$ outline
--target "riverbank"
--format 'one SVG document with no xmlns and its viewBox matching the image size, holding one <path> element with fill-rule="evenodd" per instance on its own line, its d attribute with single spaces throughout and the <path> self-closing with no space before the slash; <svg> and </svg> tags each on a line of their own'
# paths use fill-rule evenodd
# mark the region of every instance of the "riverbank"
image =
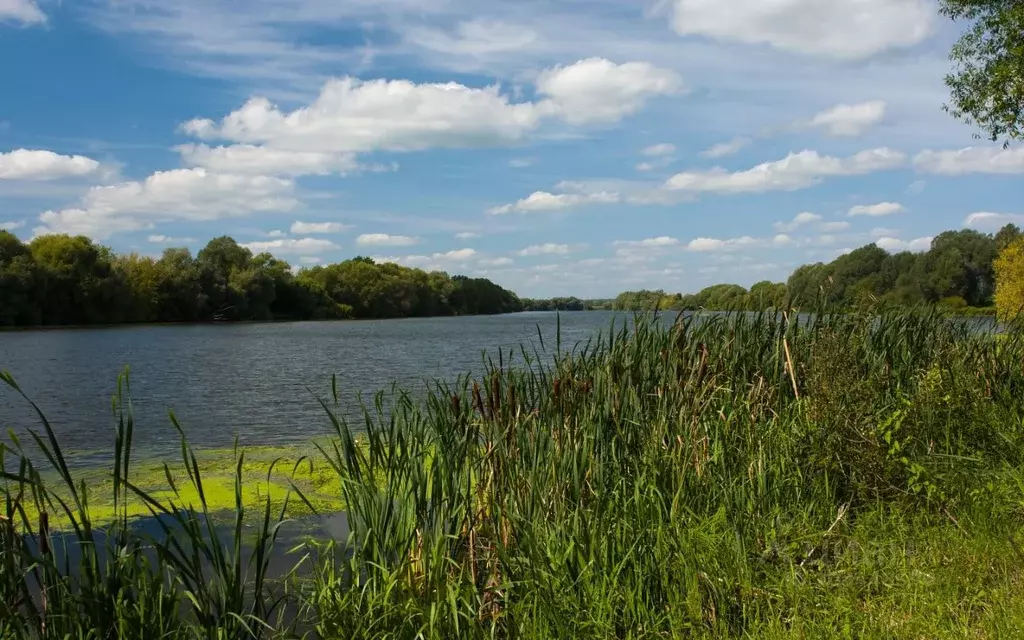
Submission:
<svg viewBox="0 0 1024 640">
<path fill-rule="evenodd" d="M 235 637 L 284 637 L 301 630 L 322 638 L 407 637 L 1005 638 L 1024 634 L 1024 563 L 1018 550 L 1024 542 L 1024 336 L 1012 332 L 996 337 L 928 313 L 787 318 L 772 314 L 718 316 L 674 326 L 645 321 L 542 362 L 530 350 L 494 364 L 480 376 L 438 386 L 423 400 L 397 392 L 380 397 L 363 421 L 344 421 L 334 392 L 322 403 L 334 435 L 310 451 L 317 472 L 283 481 L 307 460 L 271 451 L 209 455 L 184 446 L 160 484 L 157 465 L 133 460 L 130 444 L 138 431 L 123 395 L 109 485 L 88 482 L 85 489 L 109 493 L 113 555 L 100 548 L 74 581 L 37 545 L 39 512 L 66 513 L 74 536 L 87 541 L 94 517 L 72 471 L 64 475 L 57 440 L 43 431 L 39 444 L 52 453 L 56 485 L 24 466 L 5 466 L 3 492 L 8 544 L 0 567 L 3 637 L 32 637 L 45 622 L 48 633 L 79 635 L 84 629 L 185 637 L 199 630 Z M 289 544 L 302 574 L 268 575 L 269 559 L 283 557 L 276 537 L 294 502 L 302 513 L 344 509 L 351 531 L 345 540 Z M 130 532 L 139 501 L 186 535 L 149 541 Z M 154 564 L 145 564 L 129 551 L 142 544 L 156 547 Z M 41 585 L 49 595 L 46 610 L 30 605 Z M 276 489 L 258 490 L 267 477 Z"/>
</svg>

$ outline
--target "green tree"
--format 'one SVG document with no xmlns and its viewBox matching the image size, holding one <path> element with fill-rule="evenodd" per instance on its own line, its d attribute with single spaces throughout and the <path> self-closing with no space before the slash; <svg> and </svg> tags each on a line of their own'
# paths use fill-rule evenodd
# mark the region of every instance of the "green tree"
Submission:
<svg viewBox="0 0 1024 640">
<path fill-rule="evenodd" d="M 997 232 L 994 239 L 997 251 L 1001 251 L 1021 237 L 1021 231 L 1015 224 L 1007 224 Z"/>
<path fill-rule="evenodd" d="M 950 102 L 945 108 L 955 117 L 980 129 L 983 135 L 994 142 L 1002 141 L 1005 145 L 1024 136 L 1024 11 L 1024 4 L 1019 0 L 940 0 L 941 12 L 950 19 L 969 21 L 970 27 L 953 47 L 950 56 L 955 68 L 945 78 L 951 93 Z"/>
<path fill-rule="evenodd" d="M 37 270 L 34 260 L 28 249 L 16 236 L 5 230 L 0 230 L 0 306 L 0 325 L 11 326 L 15 325 L 36 324 L 40 323 L 40 313 L 36 298 Z"/>
</svg>

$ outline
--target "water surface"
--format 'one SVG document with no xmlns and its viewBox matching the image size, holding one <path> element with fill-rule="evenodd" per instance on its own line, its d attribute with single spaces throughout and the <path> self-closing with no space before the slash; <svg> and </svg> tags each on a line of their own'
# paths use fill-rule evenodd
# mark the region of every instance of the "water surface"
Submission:
<svg viewBox="0 0 1024 640">
<path fill-rule="evenodd" d="M 119 372 L 128 364 L 136 425 L 136 451 L 143 455 L 161 455 L 177 451 L 178 439 L 166 415 L 172 408 L 196 448 L 230 447 L 236 436 L 245 445 L 280 445 L 303 443 L 328 432 L 329 423 L 315 396 L 329 397 L 331 375 L 336 373 L 343 414 L 358 418 L 357 394 L 369 395 L 395 382 L 412 391 L 424 389 L 426 380 L 482 372 L 484 351 L 493 356 L 523 344 L 539 349 L 538 326 L 549 354 L 554 350 L 558 314 L 542 312 L 496 316 L 368 321 L 266 324 L 174 325 L 0 332 L 0 368 L 9 370 L 26 393 L 42 408 L 66 450 L 110 455 L 115 429 L 110 405 Z M 561 312 L 561 342 L 569 346 L 609 327 L 616 315 L 611 312 Z M 5 387 L 0 389 L 0 425 L 20 431 L 40 425 L 27 403 Z"/>
</svg>

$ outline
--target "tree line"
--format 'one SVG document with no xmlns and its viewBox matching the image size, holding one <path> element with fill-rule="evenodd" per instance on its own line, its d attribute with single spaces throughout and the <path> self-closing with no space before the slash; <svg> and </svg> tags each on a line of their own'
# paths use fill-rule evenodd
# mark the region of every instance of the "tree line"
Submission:
<svg viewBox="0 0 1024 640">
<path fill-rule="evenodd" d="M 0 230 L 0 326 L 69 325 L 101 323 L 380 318 L 489 314 L 520 311 L 524 307 L 517 296 L 488 280 L 420 270 L 389 263 L 379 264 L 364 256 L 334 264 L 304 268 L 295 274 L 289 264 L 266 253 L 255 254 L 228 236 L 213 239 L 195 256 L 186 248 L 167 248 L 159 259 L 133 253 L 119 255 L 83 236 L 43 235 L 26 244 L 9 232 Z"/>
<path fill-rule="evenodd" d="M 813 306 L 822 304 L 842 308 L 926 304 L 938 305 L 958 313 L 995 313 L 997 305 L 1001 313 L 1016 314 L 1024 305 L 1024 239 L 1019 228 L 1011 223 L 992 235 L 971 230 L 947 231 L 934 238 L 929 249 L 922 253 L 905 252 L 890 253 L 872 243 L 845 254 L 830 262 L 804 265 L 796 269 L 786 283 L 760 282 L 748 289 L 734 284 L 717 284 L 694 294 L 669 294 L 662 290 L 625 291 L 613 301 L 613 308 L 623 310 L 654 309 L 763 310 Z"/>
</svg>

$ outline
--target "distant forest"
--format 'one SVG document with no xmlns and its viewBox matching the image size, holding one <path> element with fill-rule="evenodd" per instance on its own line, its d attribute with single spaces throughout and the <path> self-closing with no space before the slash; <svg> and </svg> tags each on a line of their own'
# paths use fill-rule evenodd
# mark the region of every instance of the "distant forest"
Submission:
<svg viewBox="0 0 1024 640">
<path fill-rule="evenodd" d="M 694 294 L 669 294 L 662 290 L 623 292 L 611 304 L 612 308 L 621 310 L 662 309 L 687 310 L 758 310 L 805 307 L 821 304 L 843 308 L 895 305 L 933 304 L 957 313 L 970 314 L 995 313 L 998 256 L 1003 252 L 1006 275 L 1004 305 L 1010 311 L 1024 302 L 1015 298 L 1022 266 L 1016 256 L 1020 255 L 1021 231 L 1014 225 L 1007 225 L 994 235 L 970 230 L 947 231 L 934 238 L 928 251 L 921 253 L 903 252 L 891 254 L 874 244 L 870 244 L 843 255 L 829 263 L 818 263 L 801 266 L 783 283 L 764 281 L 755 284 L 749 289 L 733 284 L 714 285 Z M 1006 251 L 1012 245 L 1019 248 L 1015 251 Z"/>
<path fill-rule="evenodd" d="M 748 289 L 734 284 L 714 285 L 694 294 L 669 294 L 662 290 L 626 292 L 611 300 L 586 300 L 578 298 L 524 299 L 488 280 L 417 269 L 360 257 L 329 265 L 308 267 L 294 272 L 289 264 L 266 253 L 255 254 L 229 237 L 214 238 L 195 257 L 185 248 L 166 249 L 160 258 L 114 253 L 82 236 L 46 235 L 24 244 L 14 234 L 0 230 L 0 326 L 72 325 L 132 322 L 178 322 L 386 318 L 494 314 L 527 311 L 575 311 L 596 309 L 757 310 L 808 307 L 820 304 L 849 308 L 878 305 L 934 304 L 961 314 L 994 314 L 996 305 L 1020 312 L 1024 299 L 1024 238 L 1017 226 L 1009 225 L 992 235 L 970 230 L 948 231 L 935 237 L 928 252 L 891 254 L 871 243 L 831 261 L 801 266 L 784 283 L 760 282 Z M 997 295 L 1000 268 L 1004 277 Z"/>
<path fill-rule="evenodd" d="M 82 236 L 45 235 L 25 244 L 11 233 L 0 230 L 0 326 L 71 325 L 100 323 L 385 318 L 508 313 L 524 308 L 517 296 L 488 280 L 425 271 L 388 263 L 379 265 L 369 258 L 359 257 L 335 264 L 305 268 L 294 274 L 289 264 L 266 253 L 255 254 L 227 236 L 211 240 L 195 257 L 185 248 L 166 249 L 159 259 L 132 254 L 118 255 Z"/>
</svg>

